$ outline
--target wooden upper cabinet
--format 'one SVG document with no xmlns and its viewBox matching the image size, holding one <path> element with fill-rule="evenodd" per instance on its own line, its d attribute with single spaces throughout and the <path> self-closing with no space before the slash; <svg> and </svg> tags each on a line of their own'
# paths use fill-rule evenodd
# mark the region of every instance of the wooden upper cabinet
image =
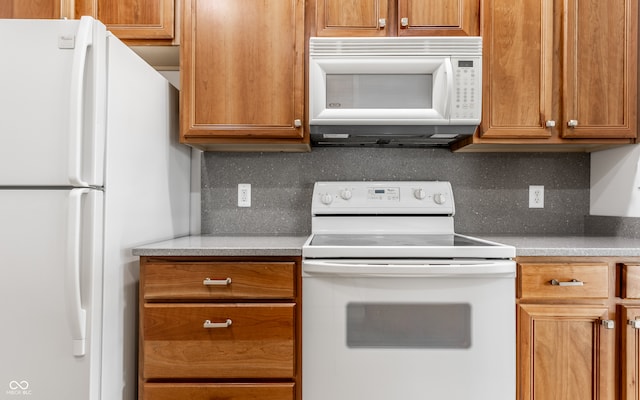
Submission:
<svg viewBox="0 0 640 400">
<path fill-rule="evenodd" d="M 174 0 L 120 0 L 116 1 L 108 0 L 76 0 L 75 11 L 76 16 L 90 15 L 104 23 L 110 31 L 114 33 L 118 38 L 126 40 L 155 40 L 159 39 L 170 40 L 174 38 Z"/>
<path fill-rule="evenodd" d="M 637 102 L 637 72 L 638 4 L 637 0 L 621 0 L 599 1 L 569 0 L 566 12 L 566 36 L 568 40 L 563 53 L 565 68 L 563 76 L 564 88 L 564 107 L 560 124 L 563 129 L 563 136 L 569 138 L 596 138 L 605 136 L 632 138 L 636 138 Z M 575 123 L 575 127 L 567 126 Z"/>
<path fill-rule="evenodd" d="M 216 144 L 232 145 L 261 144 L 287 144 L 309 146 L 304 144 L 304 0 L 272 0 L 268 1 L 246 0 L 184 0 L 181 41 L 181 138 L 183 142 L 207 149 Z"/>
<path fill-rule="evenodd" d="M 590 139 L 592 143 L 604 143 L 602 139 L 618 139 L 617 143 L 629 143 L 636 137 L 637 113 L 637 44 L 638 6 L 636 0 L 615 0 L 604 2 L 596 0 L 570 0 L 566 1 L 540 0 L 517 2 L 510 0 L 488 0 L 483 2 L 482 16 L 483 56 L 483 115 L 480 135 L 481 139 L 511 139 L 512 144 L 527 138 L 530 143 L 581 143 L 572 139 Z"/>
<path fill-rule="evenodd" d="M 316 7 L 316 13 L 317 27 L 316 36 L 387 36 L 389 28 L 387 25 L 389 21 L 387 0 L 317 0 Z"/>
<path fill-rule="evenodd" d="M 479 0 L 398 0 L 398 36 L 479 36 Z"/>
<path fill-rule="evenodd" d="M 316 31 L 315 36 L 416 36 L 459 35 L 471 36 L 479 34 L 479 0 L 316 0 Z"/>
<path fill-rule="evenodd" d="M 482 137 L 551 138 L 551 130 L 546 128 L 546 120 L 552 120 L 553 94 L 553 51 L 554 41 L 553 0 L 514 2 L 510 0 L 490 0 L 484 2 L 483 15 L 483 98 Z"/>
<path fill-rule="evenodd" d="M 69 0 L 0 0 L 0 18 L 29 19 L 58 19 L 64 17 L 73 18 L 73 8 Z"/>
</svg>

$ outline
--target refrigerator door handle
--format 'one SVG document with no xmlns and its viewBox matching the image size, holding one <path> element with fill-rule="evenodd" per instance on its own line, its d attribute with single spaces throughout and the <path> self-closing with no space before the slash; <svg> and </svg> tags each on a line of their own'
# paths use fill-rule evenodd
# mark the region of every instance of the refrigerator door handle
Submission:
<svg viewBox="0 0 640 400">
<path fill-rule="evenodd" d="M 83 196 L 89 193 L 91 189 L 82 188 L 78 189 L 72 189 L 69 194 L 69 203 L 67 233 L 67 256 L 65 277 L 67 313 L 70 323 L 72 335 L 73 351 L 73 355 L 77 357 L 83 357 L 86 353 L 85 345 L 86 331 L 86 310 L 82 308 L 81 283 L 81 243 L 82 221 L 82 200 Z"/>
<path fill-rule="evenodd" d="M 70 183 L 74 186 L 89 186 L 82 178 L 82 153 L 83 121 L 84 89 L 85 71 L 88 49 L 93 43 L 93 27 L 94 19 L 86 16 L 82 16 L 79 25 L 76 37 L 71 73 L 70 104 L 70 112 L 69 161 L 69 177 Z"/>
</svg>

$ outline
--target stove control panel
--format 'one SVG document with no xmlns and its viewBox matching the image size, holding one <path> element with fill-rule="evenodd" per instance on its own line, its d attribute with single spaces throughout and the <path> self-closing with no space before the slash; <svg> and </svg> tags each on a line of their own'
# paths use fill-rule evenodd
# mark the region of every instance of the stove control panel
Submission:
<svg viewBox="0 0 640 400">
<path fill-rule="evenodd" d="M 401 215 L 453 215 L 455 210 L 454 205 L 452 188 L 449 182 L 437 181 L 350 181 L 346 182 L 317 182 L 314 187 L 312 210 L 312 215 L 331 214 Z"/>
</svg>

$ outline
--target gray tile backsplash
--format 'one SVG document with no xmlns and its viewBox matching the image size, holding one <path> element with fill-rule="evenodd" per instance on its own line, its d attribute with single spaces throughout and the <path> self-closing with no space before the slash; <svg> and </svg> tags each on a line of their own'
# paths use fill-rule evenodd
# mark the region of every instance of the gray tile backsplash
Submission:
<svg viewBox="0 0 640 400">
<path fill-rule="evenodd" d="M 202 173 L 202 234 L 308 234 L 310 230 L 310 204 L 314 182 L 324 180 L 448 180 L 452 183 L 456 205 L 455 226 L 457 232 L 475 234 L 527 234 L 568 235 L 597 234 L 599 224 L 587 218 L 589 210 L 589 155 L 580 153 L 452 153 L 445 149 L 315 148 L 309 153 L 228 153 L 208 152 L 203 154 Z M 528 185 L 545 185 L 545 209 L 528 209 Z M 237 208 L 237 183 L 250 183 L 252 187 L 252 208 Z M 626 230 L 632 233 L 639 231 L 634 220 Z M 608 232 L 617 229 L 609 227 Z"/>
</svg>

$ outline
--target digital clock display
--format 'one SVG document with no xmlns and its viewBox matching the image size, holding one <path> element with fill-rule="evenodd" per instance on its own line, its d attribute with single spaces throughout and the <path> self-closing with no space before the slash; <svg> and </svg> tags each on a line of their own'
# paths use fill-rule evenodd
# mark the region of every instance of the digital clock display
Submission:
<svg viewBox="0 0 640 400">
<path fill-rule="evenodd" d="M 389 187 L 385 188 L 368 188 L 368 200 L 387 201 L 399 201 L 400 197 L 400 188 Z"/>
</svg>

